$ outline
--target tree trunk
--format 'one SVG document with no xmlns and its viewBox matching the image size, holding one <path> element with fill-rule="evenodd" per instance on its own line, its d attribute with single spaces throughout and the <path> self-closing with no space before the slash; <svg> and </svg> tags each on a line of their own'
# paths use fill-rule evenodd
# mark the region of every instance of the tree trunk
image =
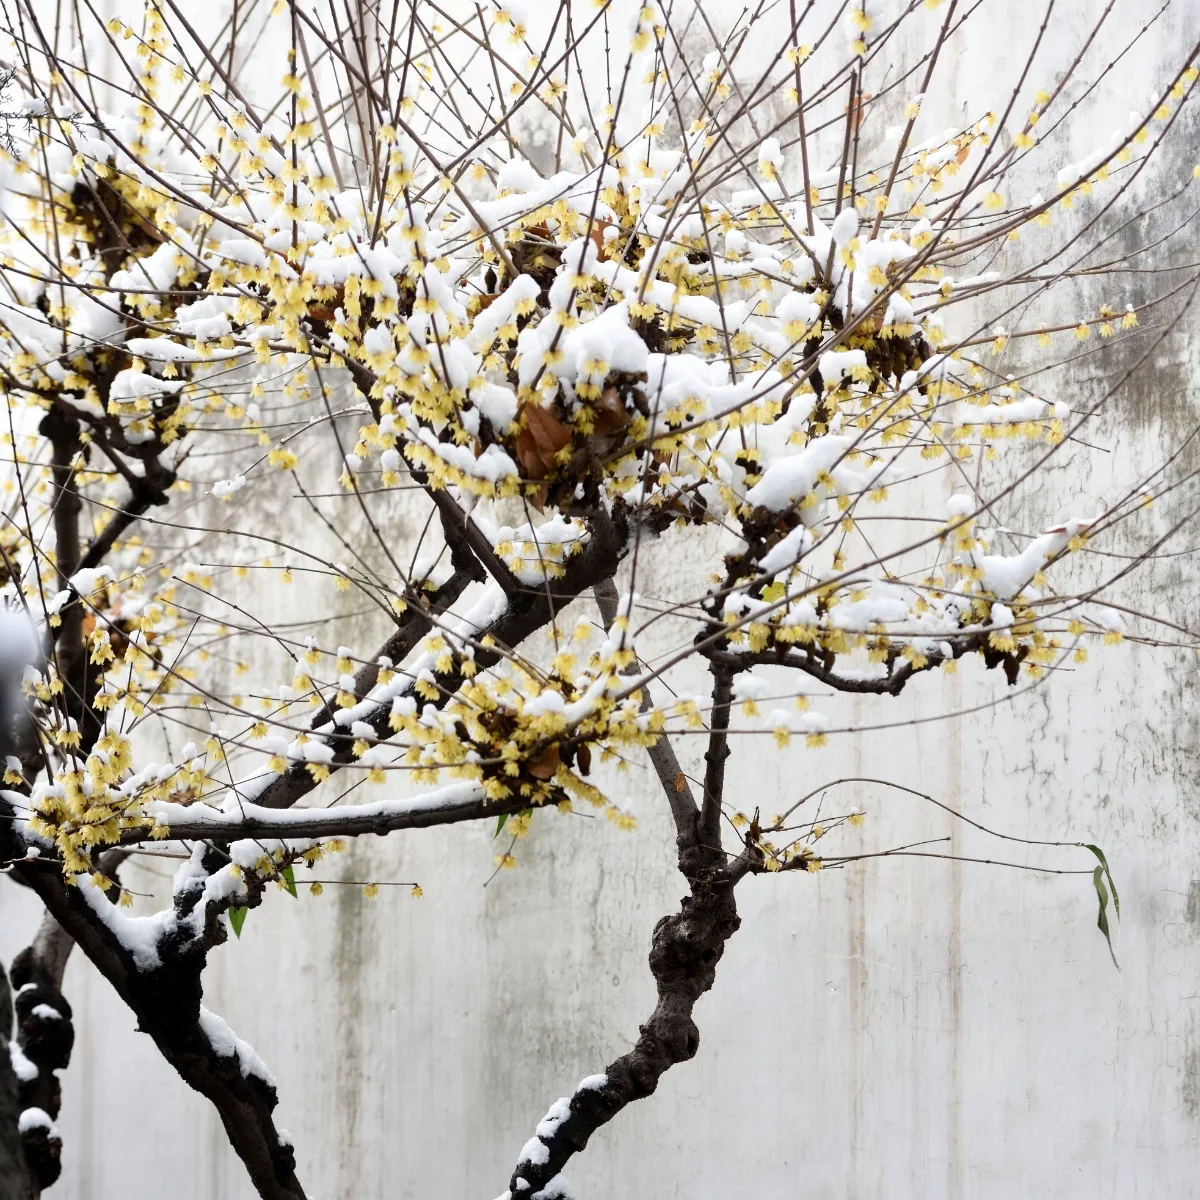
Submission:
<svg viewBox="0 0 1200 1200">
<path fill-rule="evenodd" d="M 6 973 L 0 965 L 0 1200 L 31 1200 L 33 1193 L 26 1167 L 18 1123 L 21 1109 L 18 1097 L 18 1082 L 8 1049 L 12 1033 L 13 1016 L 10 990 Z"/>
</svg>

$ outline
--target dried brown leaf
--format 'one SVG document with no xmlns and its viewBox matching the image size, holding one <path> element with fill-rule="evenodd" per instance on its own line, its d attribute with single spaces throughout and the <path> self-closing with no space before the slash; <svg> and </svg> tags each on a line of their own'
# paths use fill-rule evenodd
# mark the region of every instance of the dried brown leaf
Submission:
<svg viewBox="0 0 1200 1200">
<path fill-rule="evenodd" d="M 622 431 L 630 422 L 630 415 L 622 403 L 617 388 L 611 386 L 605 389 L 600 399 L 595 404 L 594 434 L 609 435 Z"/>
<path fill-rule="evenodd" d="M 527 403 L 520 406 L 524 424 L 516 440 L 516 450 L 527 478 L 537 479 L 546 478 L 554 473 L 556 453 L 570 443 L 571 431 L 547 408 Z"/>
<path fill-rule="evenodd" d="M 549 780 L 554 776 L 560 763 L 560 756 L 558 744 L 553 744 L 548 747 L 537 757 L 528 761 L 527 768 L 530 774 L 541 780 Z"/>
</svg>

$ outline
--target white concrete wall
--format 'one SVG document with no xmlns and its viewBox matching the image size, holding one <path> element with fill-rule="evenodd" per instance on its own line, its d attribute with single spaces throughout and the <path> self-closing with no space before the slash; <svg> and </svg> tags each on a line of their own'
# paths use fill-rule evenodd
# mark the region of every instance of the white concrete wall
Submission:
<svg viewBox="0 0 1200 1200">
<path fill-rule="evenodd" d="M 768 752 L 762 738 L 736 745 L 730 773 L 741 807 L 774 810 L 824 781 L 866 774 L 922 790 L 999 830 L 1033 838 L 1098 841 L 1107 850 L 1123 901 L 1115 970 L 1095 923 L 1096 900 L 1088 875 L 1052 876 L 926 859 L 877 860 L 839 872 L 748 880 L 738 900 L 743 921 L 697 1014 L 702 1041 L 696 1060 L 667 1074 L 656 1096 L 623 1112 L 567 1171 L 584 1199 L 673 1200 L 804 1197 L 810 1200 L 1002 1200 L 1021 1195 L 1127 1200 L 1190 1200 L 1200 1164 L 1200 804 L 1196 784 L 1196 663 L 1186 656 L 1119 646 L 1009 703 L 1003 681 L 974 665 L 914 684 L 900 699 L 832 702 L 824 710 L 870 724 L 956 712 L 1000 696 L 998 708 L 833 739 L 825 751 Z M 495 847 L 487 827 L 436 830 L 365 842 L 323 872 L 349 879 L 419 879 L 426 897 L 415 902 L 400 888 L 367 902 L 354 887 L 329 887 L 322 898 L 274 896 L 248 919 L 242 939 L 213 954 L 205 997 L 266 1059 L 280 1083 L 279 1122 L 292 1133 L 309 1195 L 336 1200 L 486 1200 L 504 1189 L 515 1155 L 550 1102 L 628 1047 L 654 1000 L 645 958 L 653 925 L 681 896 L 668 818 L 649 773 L 638 770 L 622 786 L 637 799 L 640 826 L 633 835 L 582 817 L 544 816 L 521 848 L 521 867 L 486 886 Z M 173 1075 L 88 963 L 74 959 L 66 978 L 80 1036 L 65 1083 L 63 1200 L 239 1200 L 252 1194 L 212 1112 Z M 1031 498 L 1034 520 L 1086 509 L 1118 477 L 1189 429 L 1195 407 L 1197 329 L 1189 323 L 1091 435 L 1095 444 L 1122 451 L 1085 470 L 1078 454 Z M 948 835 L 959 854 L 1089 869 L 1085 851 L 1037 850 L 984 838 L 917 799 L 876 787 L 856 787 L 837 804 L 862 803 L 870 819 L 851 839 L 866 849 Z M 1195 11 L 1175 4 L 1093 102 L 1088 121 L 1120 120 L 1190 33 Z M 1010 76 L 1043 11 L 1023 0 L 993 9 L 995 37 L 954 45 L 955 89 L 994 88 L 997 52 Z M 1185 620 L 1195 612 L 1196 560 L 1183 556 L 1158 565 L 1125 595 Z M 653 595 L 696 586 L 703 534 L 690 534 L 679 550 L 659 553 L 638 588 Z M 0 954 L 8 956 L 27 939 L 37 915 L 28 895 L 0 880 Z M 1078 0 L 1060 13 L 1040 83 L 1062 67 L 1093 4 Z M 1119 2 L 1112 45 L 1146 18 L 1141 6 Z M 1060 381 L 1083 397 L 1105 381 L 1097 367 Z M 348 621 L 337 637 L 371 644 L 372 630 Z M 163 891 L 148 869 L 130 874 L 134 889 Z M 304 612 L 295 590 L 259 599 Z M 1080 155 L 1094 145 L 1094 127 L 1072 131 Z M 695 767 L 701 746 L 686 744 L 681 755 Z"/>
</svg>

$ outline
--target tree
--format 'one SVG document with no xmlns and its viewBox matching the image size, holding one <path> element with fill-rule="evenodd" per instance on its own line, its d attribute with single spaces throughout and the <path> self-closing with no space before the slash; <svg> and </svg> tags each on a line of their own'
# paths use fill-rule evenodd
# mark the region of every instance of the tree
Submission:
<svg viewBox="0 0 1200 1200">
<path fill-rule="evenodd" d="M 202 1003 L 205 962 L 274 885 L 297 894 L 297 874 L 361 836 L 468 821 L 493 822 L 507 869 L 530 825 L 585 806 L 632 830 L 616 770 L 645 753 L 672 814 L 684 900 L 655 926 L 648 962 L 659 996 L 634 1045 L 553 1106 L 516 1159 L 506 1195 L 567 1196 L 562 1170 L 598 1130 L 700 1047 L 693 1012 L 739 925 L 737 887 L 751 875 L 831 869 L 872 854 L 946 855 L 934 846 L 864 850 L 850 835 L 864 814 L 815 806 L 841 779 L 802 795 L 746 800 L 726 776 L 731 743 L 819 746 L 848 728 L 831 717 L 838 692 L 877 698 L 885 721 L 920 677 L 978 663 L 1016 700 L 1101 642 L 1192 645 L 1188 629 L 1121 604 L 1119 583 L 1191 520 L 1193 473 L 1175 445 L 1149 475 L 1124 470 L 1102 508 L 1082 507 L 1035 535 L 1041 484 L 1067 451 L 1086 460 L 1089 431 L 1157 352 L 1197 286 L 1148 217 L 1185 201 L 1190 182 L 1155 166 L 1199 79 L 1191 47 L 1126 129 L 1100 137 L 1085 159 L 1052 169 L 1053 132 L 1106 78 L 1086 75 L 1095 28 L 1081 31 L 1073 70 L 1041 92 L 1037 58 L 1052 4 L 999 105 L 938 134 L 922 111 L 965 99 L 937 92 L 949 47 L 982 20 L 971 5 L 761 4 L 730 22 L 711 5 L 490 6 L 239 4 L 218 31 L 172 0 L 99 23 L 91 8 L 5 0 L 16 55 L 9 99 L 0 363 L 9 416 L 5 519 L 5 862 L 46 905 L 44 928 L 11 969 L 17 990 L 14 1080 L 0 1079 L 0 1152 L 22 1143 L 33 1189 L 58 1177 L 58 1077 L 72 1050 L 62 968 L 76 943 L 183 1079 L 212 1102 L 261 1196 L 299 1198 L 302 1155 L 274 1126 L 275 1086 L 257 1054 Z M 128 854 L 179 857 L 171 908 L 134 916 L 118 869 Z M 1112 365 L 1101 395 L 1076 408 L 1046 388 L 1091 354 Z M 643 593 L 650 559 L 701 562 L 708 582 Z M 1118 899 L 1101 849 L 1087 845 L 1088 864 L 1105 936 Z M 264 574 L 304 593 L 299 624 L 276 619 L 262 601 Z M 350 601 L 370 615 L 374 644 L 339 644 Z M 255 493 L 277 523 L 243 521 Z M 684 769 L 695 737 L 704 745 L 701 771 Z M 1129 292 L 1092 306 L 1095 286 Z"/>
</svg>

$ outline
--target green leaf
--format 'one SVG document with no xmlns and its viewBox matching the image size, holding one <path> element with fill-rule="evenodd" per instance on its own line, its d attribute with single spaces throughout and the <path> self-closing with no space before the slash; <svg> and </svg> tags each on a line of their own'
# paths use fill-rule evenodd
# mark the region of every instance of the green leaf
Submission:
<svg viewBox="0 0 1200 1200">
<path fill-rule="evenodd" d="M 1103 868 L 1107 881 L 1108 887 L 1111 892 L 1116 916 L 1120 918 L 1120 904 L 1118 892 L 1105 856 L 1101 848 L 1094 844 L 1080 844 L 1095 855 Z"/>
<path fill-rule="evenodd" d="M 1104 879 L 1107 872 L 1106 866 L 1097 866 L 1093 872 L 1093 880 L 1099 901 L 1099 909 L 1097 926 L 1105 937 L 1115 966 L 1120 970 L 1112 946 L 1109 926 L 1107 917 L 1108 893 Z"/>
<path fill-rule="evenodd" d="M 508 814 L 501 814 L 498 818 L 496 830 L 494 836 L 499 836 L 503 829 L 508 819 Z"/>
<path fill-rule="evenodd" d="M 244 906 L 231 907 L 228 911 L 228 916 L 230 925 L 236 937 L 240 939 L 242 928 L 248 912 L 248 908 Z"/>
<path fill-rule="evenodd" d="M 298 893 L 294 878 L 293 865 L 289 865 L 282 870 L 281 875 L 285 882 L 287 892 L 294 898 L 298 898 Z"/>
</svg>

